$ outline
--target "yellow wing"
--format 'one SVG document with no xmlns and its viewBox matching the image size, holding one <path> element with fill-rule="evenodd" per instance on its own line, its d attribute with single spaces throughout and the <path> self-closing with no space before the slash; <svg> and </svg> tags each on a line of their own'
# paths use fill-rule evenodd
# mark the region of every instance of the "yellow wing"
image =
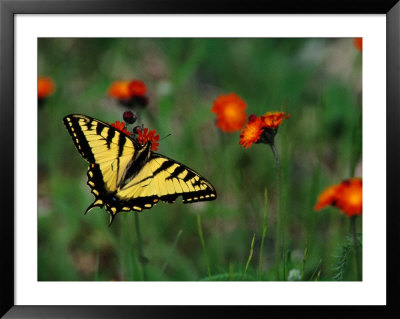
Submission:
<svg viewBox="0 0 400 319">
<path fill-rule="evenodd" d="M 87 212 L 94 207 L 101 207 L 105 206 L 111 217 L 111 221 L 118 212 L 131 210 L 138 211 L 149 209 L 160 200 L 170 203 L 174 202 L 178 196 L 182 196 L 184 203 L 213 200 L 216 198 L 216 192 L 213 186 L 200 175 L 184 165 L 162 155 L 151 152 L 151 143 L 141 146 L 124 133 L 105 123 L 87 116 L 74 114 L 64 117 L 64 123 L 73 139 L 76 147 L 82 156 L 90 163 L 88 171 L 88 183 L 96 200 L 88 207 Z"/>
<path fill-rule="evenodd" d="M 111 192 L 116 190 L 123 180 L 126 169 L 131 163 L 135 154 L 139 148 L 127 135 L 119 131 L 113 127 L 105 123 L 87 116 L 74 114 L 64 117 L 64 123 L 73 139 L 74 144 L 82 156 L 91 164 L 98 164 L 106 189 Z M 93 172 L 89 169 L 88 174 L 89 178 L 88 185 L 94 188 L 92 177 Z"/>
<path fill-rule="evenodd" d="M 121 210 L 135 210 L 139 211 L 150 208 L 160 200 L 170 203 L 174 202 L 178 196 L 182 196 L 183 203 L 188 203 L 212 200 L 216 199 L 216 192 L 213 186 L 199 174 L 184 165 L 177 162 L 160 154 L 152 153 L 150 158 L 138 173 L 130 179 L 128 178 L 124 185 L 117 191 L 116 196 L 120 202 L 123 202 L 127 205 Z"/>
</svg>

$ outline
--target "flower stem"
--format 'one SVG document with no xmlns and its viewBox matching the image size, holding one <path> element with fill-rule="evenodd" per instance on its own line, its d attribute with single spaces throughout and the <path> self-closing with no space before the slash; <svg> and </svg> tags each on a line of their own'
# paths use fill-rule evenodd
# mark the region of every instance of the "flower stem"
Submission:
<svg viewBox="0 0 400 319">
<path fill-rule="evenodd" d="M 351 230 L 353 237 L 353 243 L 355 254 L 354 252 L 356 266 L 357 280 L 360 281 L 362 280 L 361 269 L 360 256 L 359 247 L 356 230 L 356 217 L 358 216 L 352 216 L 350 220 L 351 226 Z"/>
<path fill-rule="evenodd" d="M 279 155 L 274 144 L 271 142 L 270 146 L 273 153 L 277 171 L 277 196 L 278 200 L 277 209 L 277 226 L 276 237 L 275 250 L 276 254 L 275 259 L 275 268 L 277 280 L 279 280 L 280 275 L 279 272 L 279 266 L 282 256 L 283 258 L 283 281 L 286 277 L 286 259 L 284 235 L 284 217 L 282 209 L 282 196 L 281 191 L 282 173 L 280 160 Z"/>
<path fill-rule="evenodd" d="M 279 172 L 280 175 L 281 166 L 280 165 L 280 160 L 279 155 L 274 144 L 269 144 L 273 153 L 275 162 L 277 169 Z"/>
<path fill-rule="evenodd" d="M 138 243 L 139 255 L 139 261 L 142 267 L 143 278 L 146 282 L 147 278 L 146 267 L 145 263 L 146 263 L 143 251 L 143 247 L 141 233 L 139 219 L 139 213 L 135 213 L 135 220 L 137 239 Z"/>
</svg>

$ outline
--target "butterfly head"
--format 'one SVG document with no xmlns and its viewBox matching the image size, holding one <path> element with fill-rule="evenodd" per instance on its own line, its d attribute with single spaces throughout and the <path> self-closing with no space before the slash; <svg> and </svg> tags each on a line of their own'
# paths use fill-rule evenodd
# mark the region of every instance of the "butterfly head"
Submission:
<svg viewBox="0 0 400 319">
<path fill-rule="evenodd" d="M 144 147 L 150 147 L 153 151 L 157 151 L 158 149 L 160 137 L 156 132 L 157 131 L 153 130 L 149 131 L 148 128 L 145 128 L 138 126 L 133 131 L 137 133 L 136 142 Z"/>
</svg>

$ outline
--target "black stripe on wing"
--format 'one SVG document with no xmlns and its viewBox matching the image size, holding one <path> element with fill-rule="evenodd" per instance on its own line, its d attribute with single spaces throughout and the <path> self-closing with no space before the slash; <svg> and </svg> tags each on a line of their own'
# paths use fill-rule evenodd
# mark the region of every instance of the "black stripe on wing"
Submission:
<svg viewBox="0 0 400 319">
<path fill-rule="evenodd" d="M 117 131 L 119 135 L 118 146 L 119 147 L 116 159 L 122 155 L 127 139 L 131 140 L 135 148 L 139 148 L 136 142 L 124 133 L 105 123 L 94 119 L 90 117 L 81 115 L 69 115 L 64 117 L 63 121 L 77 149 L 84 158 L 90 163 L 95 163 L 96 161 L 86 136 L 89 135 L 96 134 L 105 141 L 107 149 L 110 149 L 112 141 Z M 102 133 L 108 127 L 107 134 Z M 79 123 L 82 119 L 85 123 Z M 95 122 L 97 128 L 93 128 Z"/>
<path fill-rule="evenodd" d="M 161 172 L 168 170 L 168 168 L 169 168 L 175 164 L 177 162 L 170 160 L 166 160 L 168 161 L 163 162 L 160 167 L 156 169 L 153 173 L 154 177 L 155 176 Z"/>
<path fill-rule="evenodd" d="M 168 160 L 163 162 L 159 168 L 153 172 L 154 179 L 161 171 L 166 170 L 176 164 L 178 165 L 170 175 L 166 180 L 179 179 L 188 184 L 191 184 L 193 188 L 203 186 L 207 187 L 205 189 L 179 193 L 175 195 L 176 194 L 171 194 L 161 197 L 161 200 L 170 203 L 174 202 L 178 196 L 182 196 L 183 200 L 183 203 L 191 203 L 201 201 L 208 201 L 215 200 L 217 196 L 215 189 L 212 184 L 199 174 L 193 171 L 193 170 L 182 164 L 163 155 L 157 153 L 153 153 L 151 158 L 156 158 L 158 157 L 163 158 Z M 180 174 L 186 172 L 186 175 L 182 178 L 178 177 Z"/>
<path fill-rule="evenodd" d="M 111 128 L 113 127 L 110 127 L 107 134 L 106 140 L 107 148 L 110 149 L 110 147 L 112 140 L 113 139 L 115 135 L 115 131 L 117 130 L 113 129 Z M 121 151 L 121 147 L 119 144 L 119 148 L 120 146 L 119 152 Z M 124 134 L 120 134 L 120 136 L 122 135 Z M 119 141 L 120 143 L 120 138 Z"/>
<path fill-rule="evenodd" d="M 83 132 L 80 124 L 79 123 L 79 119 L 70 116 L 66 116 L 63 120 L 66 127 L 68 131 L 71 136 L 75 146 L 84 159 L 85 159 L 90 163 L 95 163 L 95 159 L 84 133 Z M 88 119 L 88 122 L 91 127 L 92 124 L 92 120 Z"/>
</svg>

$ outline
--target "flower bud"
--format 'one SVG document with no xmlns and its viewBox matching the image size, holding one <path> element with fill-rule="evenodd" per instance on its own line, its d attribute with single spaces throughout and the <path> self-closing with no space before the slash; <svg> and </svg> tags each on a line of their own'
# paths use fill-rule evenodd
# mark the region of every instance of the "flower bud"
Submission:
<svg viewBox="0 0 400 319">
<path fill-rule="evenodd" d="M 133 124 L 137 119 L 136 115 L 132 112 L 131 111 L 127 111 L 123 113 L 123 118 L 125 122 L 129 124 Z"/>
<path fill-rule="evenodd" d="M 251 122 L 255 120 L 256 120 L 257 116 L 255 114 L 251 114 L 248 118 L 248 121 Z"/>
<path fill-rule="evenodd" d="M 134 127 L 133 132 L 134 133 L 138 134 L 141 130 L 142 132 L 142 126 L 137 125 L 139 126 Z"/>
</svg>

